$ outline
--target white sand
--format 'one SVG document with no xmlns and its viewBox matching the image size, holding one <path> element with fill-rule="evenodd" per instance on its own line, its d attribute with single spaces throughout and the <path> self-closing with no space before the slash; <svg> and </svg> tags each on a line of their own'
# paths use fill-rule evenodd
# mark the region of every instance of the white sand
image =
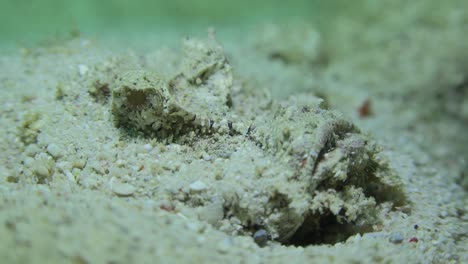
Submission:
<svg viewBox="0 0 468 264">
<path fill-rule="evenodd" d="M 330 31 L 318 32 L 309 24 L 291 23 L 291 28 L 283 31 L 281 26 L 263 27 L 220 39 L 234 75 L 233 95 L 234 111 L 240 121 L 233 124 L 235 130 L 242 130 L 268 112 L 270 101 L 285 103 L 290 96 L 297 95 L 314 106 L 320 96 L 329 108 L 342 112 L 347 119 L 380 144 L 382 156 L 392 172 L 401 180 L 406 201 L 392 209 L 388 206 L 379 206 L 378 219 L 367 231 L 344 238 L 331 226 L 325 226 L 315 235 L 335 238 L 334 243 L 294 247 L 270 240 L 265 247 L 259 247 L 251 236 L 255 225 L 247 227 L 242 215 L 229 215 L 234 199 L 250 215 L 261 203 L 254 196 L 244 199 L 229 194 L 262 192 L 269 179 L 278 179 L 284 164 L 244 137 L 216 133 L 203 138 L 193 135 L 175 143 L 149 136 L 139 137 L 116 128 L 104 84 L 111 83 L 115 74 L 136 69 L 151 71 L 170 79 L 183 55 L 179 45 L 164 47 L 156 41 L 151 50 L 135 51 L 127 46 L 109 49 L 105 39 L 91 40 L 80 38 L 46 47 L 18 48 L 17 52 L 0 57 L 0 125 L 1 129 L 0 182 L 0 255 L 3 263 L 298 263 L 467 263 L 467 216 L 468 96 L 468 13 L 455 5 L 447 5 L 437 11 L 416 2 L 404 8 L 382 4 L 367 17 L 354 20 L 339 17 Z M 371 115 L 359 114 L 359 109 L 366 100 L 370 101 Z M 278 190 L 298 190 L 290 181 L 283 181 L 291 185 L 278 186 Z M 268 176 L 254 182 L 256 173 Z M 146 48 L 150 38 L 142 37 L 141 41 Z M 272 131 L 282 126 L 271 122 Z M 352 224 L 359 227 L 359 216 Z"/>
</svg>

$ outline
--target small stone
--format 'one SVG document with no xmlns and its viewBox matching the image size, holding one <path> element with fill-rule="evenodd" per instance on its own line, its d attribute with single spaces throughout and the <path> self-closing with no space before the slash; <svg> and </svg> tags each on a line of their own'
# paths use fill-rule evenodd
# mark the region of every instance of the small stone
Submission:
<svg viewBox="0 0 468 264">
<path fill-rule="evenodd" d="M 131 196 L 136 190 L 135 186 L 132 185 L 127 183 L 117 183 L 117 182 L 112 184 L 112 191 L 119 196 L 123 196 L 123 197 L 127 196 Z"/>
<path fill-rule="evenodd" d="M 447 211 L 443 211 L 439 213 L 439 217 L 441 218 L 445 218 L 449 215 Z"/>
<path fill-rule="evenodd" d="M 87 73 L 89 69 L 86 65 L 80 64 L 78 66 L 78 72 L 81 77 L 85 75 L 87 74 L 85 73 Z"/>
<path fill-rule="evenodd" d="M 398 232 L 395 232 L 390 234 L 388 239 L 389 241 L 390 242 L 395 244 L 399 244 L 403 242 L 404 240 L 404 238 L 402 234 Z"/>
<path fill-rule="evenodd" d="M 217 247 L 217 251 L 221 253 L 226 253 L 232 248 L 233 244 L 233 242 L 231 238 L 227 237 L 218 243 Z"/>
<path fill-rule="evenodd" d="M 210 155 L 208 153 L 204 152 L 203 151 L 202 156 L 203 160 L 208 161 L 212 160 L 211 159 Z"/>
<path fill-rule="evenodd" d="M 74 168 L 83 169 L 86 165 L 86 160 L 84 159 L 77 159 L 72 161 L 72 167 Z"/>
<path fill-rule="evenodd" d="M 363 238 L 370 239 L 375 239 L 385 237 L 385 233 L 381 232 L 372 232 L 370 233 L 366 233 L 362 235 Z"/>
<path fill-rule="evenodd" d="M 53 143 L 52 143 L 47 146 L 47 152 L 51 155 L 56 159 L 61 157 L 63 156 L 62 151 L 62 149 L 57 145 Z"/>
<path fill-rule="evenodd" d="M 49 169 L 45 164 L 40 164 L 42 163 L 37 162 L 36 166 L 33 169 L 37 176 L 41 178 L 47 178 L 51 175 L 51 171 Z"/>
<path fill-rule="evenodd" d="M 222 201 L 218 200 L 215 201 L 204 206 L 203 207 L 199 207 L 197 211 L 199 219 L 205 221 L 210 224 L 212 225 L 216 225 L 219 221 L 223 219 L 224 214 L 223 209 L 223 205 Z"/>
<path fill-rule="evenodd" d="M 150 152 L 153 148 L 154 147 L 150 144 L 146 144 L 142 147 L 148 152 Z"/>
<path fill-rule="evenodd" d="M 207 187 L 206 184 L 201 181 L 198 180 L 189 185 L 189 187 L 190 191 L 195 192 L 200 192 L 206 190 Z"/>
<path fill-rule="evenodd" d="M 268 235 L 267 231 L 263 229 L 260 229 L 254 233 L 253 238 L 256 243 L 261 247 L 265 246 L 268 241 Z"/>
<path fill-rule="evenodd" d="M 30 157 L 25 157 L 23 160 L 23 164 L 27 167 L 31 167 L 33 166 L 35 161 L 34 158 Z"/>
</svg>

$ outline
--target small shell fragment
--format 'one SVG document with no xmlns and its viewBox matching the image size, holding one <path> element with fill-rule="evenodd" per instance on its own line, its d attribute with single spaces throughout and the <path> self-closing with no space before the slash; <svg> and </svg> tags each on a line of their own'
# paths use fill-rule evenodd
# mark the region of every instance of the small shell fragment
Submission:
<svg viewBox="0 0 468 264">
<path fill-rule="evenodd" d="M 206 190 L 207 187 L 206 184 L 201 181 L 198 180 L 194 182 L 189 185 L 189 187 L 190 191 L 195 192 L 200 192 Z"/>
<path fill-rule="evenodd" d="M 136 191 L 136 187 L 130 184 L 126 183 L 113 182 L 111 189 L 116 195 L 124 197 L 134 195 L 132 194 Z"/>
</svg>

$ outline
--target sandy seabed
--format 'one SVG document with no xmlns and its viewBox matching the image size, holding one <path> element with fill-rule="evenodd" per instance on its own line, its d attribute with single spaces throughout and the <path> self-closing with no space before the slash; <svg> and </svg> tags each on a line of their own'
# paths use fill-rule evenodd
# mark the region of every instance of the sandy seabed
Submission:
<svg viewBox="0 0 468 264">
<path fill-rule="evenodd" d="M 166 47 L 156 41 L 152 50 L 133 50 L 126 47 L 108 49 L 104 40 L 79 38 L 31 48 L 19 48 L 17 53 L 0 56 L 1 115 L 0 196 L 0 255 L 4 263 L 296 263 L 467 263 L 467 220 L 468 84 L 468 14 L 463 9 L 446 6 L 435 12 L 428 12 L 429 7 L 415 4 L 404 10 L 383 4 L 380 8 L 389 14 L 382 18 L 370 15 L 359 20 L 338 18 L 329 31 L 320 31 L 307 22 L 261 25 L 236 37 L 216 38 L 213 29 L 180 41 L 179 45 Z"/>
</svg>

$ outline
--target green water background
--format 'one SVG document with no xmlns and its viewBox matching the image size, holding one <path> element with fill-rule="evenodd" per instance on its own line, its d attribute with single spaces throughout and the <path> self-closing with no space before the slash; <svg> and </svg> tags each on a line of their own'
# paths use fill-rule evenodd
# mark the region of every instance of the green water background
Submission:
<svg viewBox="0 0 468 264">
<path fill-rule="evenodd" d="M 78 1 L 68 0 L 0 0 L 0 26 L 1 44 L 13 46 L 23 46 L 77 35 L 102 37 L 109 36 L 116 36 L 122 40 L 137 39 L 143 35 L 154 34 L 167 34 L 178 35 L 198 33 L 210 26 L 223 29 L 227 32 L 242 32 L 260 23 L 269 22 L 279 22 L 298 19 L 310 21 L 318 27 L 324 28 L 334 17 L 353 14 L 359 7 L 358 1 L 334 0 L 292 0 L 288 1 L 276 0 L 241 0 L 237 1 L 217 0 L 134 0 L 82 0 Z"/>
</svg>

